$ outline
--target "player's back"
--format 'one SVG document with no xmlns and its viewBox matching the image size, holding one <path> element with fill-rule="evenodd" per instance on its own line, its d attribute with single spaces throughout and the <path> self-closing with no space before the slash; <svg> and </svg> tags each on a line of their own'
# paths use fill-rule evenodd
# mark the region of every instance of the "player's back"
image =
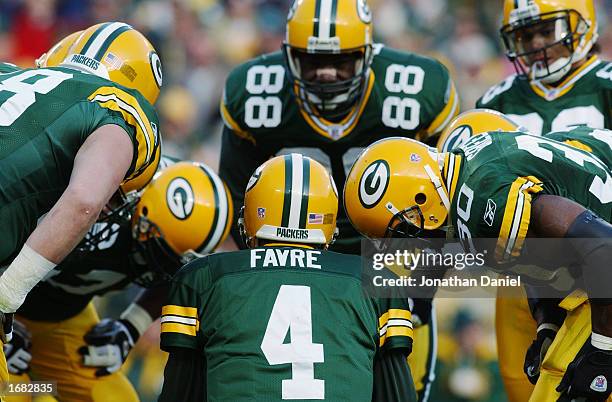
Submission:
<svg viewBox="0 0 612 402">
<path fill-rule="evenodd" d="M 183 268 L 174 280 L 183 282 L 183 288 L 195 293 L 203 306 L 198 334 L 200 344 L 205 346 L 208 401 L 270 401 L 320 399 L 331 401 L 371 401 L 373 361 L 379 343 L 379 308 L 374 301 L 364 296 L 361 284 L 361 258 L 307 248 L 278 246 L 210 255 Z M 180 345 L 179 336 L 162 328 L 162 346 Z M 181 305 L 180 296 L 172 293 L 170 303 Z"/>
<path fill-rule="evenodd" d="M 531 194 L 539 193 L 559 196 L 573 200 L 607 220 L 612 216 L 612 175 L 608 167 L 599 159 L 587 152 L 554 140 L 519 132 L 491 132 L 471 137 L 468 141 L 451 152 L 461 156 L 460 173 L 454 173 L 450 192 L 453 196 L 450 216 L 451 222 L 460 229 L 460 237 L 465 244 L 471 243 L 470 238 L 498 238 L 497 258 L 501 261 L 506 253 L 519 254 L 513 251 L 516 238 L 521 239 L 516 247 L 517 251 L 528 229 L 531 206 Z M 508 241 L 511 246 L 504 246 Z"/>
<path fill-rule="evenodd" d="M 586 126 L 579 126 L 567 131 L 553 132 L 543 135 L 547 138 L 567 144 L 586 151 L 596 156 L 610 169 L 612 169 L 612 130 L 591 128 Z"/>
</svg>

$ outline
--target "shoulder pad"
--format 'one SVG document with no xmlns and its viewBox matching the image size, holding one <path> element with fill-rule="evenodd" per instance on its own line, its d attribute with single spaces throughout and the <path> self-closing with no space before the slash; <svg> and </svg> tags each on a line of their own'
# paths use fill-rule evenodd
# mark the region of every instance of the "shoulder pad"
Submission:
<svg viewBox="0 0 612 402">
<path fill-rule="evenodd" d="M 435 72 L 431 70 L 437 70 L 445 72 L 447 76 L 448 74 L 446 67 L 438 60 L 434 58 L 410 52 L 399 50 L 384 46 L 378 46 L 378 52 L 375 44 L 375 49 L 373 61 L 373 64 L 378 63 L 388 64 L 395 63 L 407 65 L 415 65 L 424 67 L 429 74 Z"/>
<path fill-rule="evenodd" d="M 612 89 L 612 62 L 602 61 L 601 65 L 596 71 L 595 75 L 598 79 L 598 84 L 605 88 Z"/>
<path fill-rule="evenodd" d="M 491 106 L 493 106 L 498 103 L 500 96 L 511 89 L 513 87 L 518 76 L 514 74 L 505 79 L 500 83 L 489 88 L 481 98 L 477 101 L 476 106 L 478 108 L 482 107 L 495 108 Z"/>
</svg>

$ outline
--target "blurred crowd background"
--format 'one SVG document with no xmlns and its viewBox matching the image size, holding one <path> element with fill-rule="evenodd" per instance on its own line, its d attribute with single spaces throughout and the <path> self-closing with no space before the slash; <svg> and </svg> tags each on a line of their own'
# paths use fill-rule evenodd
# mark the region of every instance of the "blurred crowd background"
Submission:
<svg viewBox="0 0 612 402">
<path fill-rule="evenodd" d="M 129 23 L 146 35 L 160 54 L 164 70 L 164 85 L 156 106 L 161 120 L 165 154 L 202 161 L 214 168 L 218 166 L 222 125 L 218 108 L 225 78 L 233 66 L 259 54 L 278 50 L 284 37 L 285 19 L 291 0 L 0 0 L 0 60 L 9 61 L 24 67 L 33 66 L 34 60 L 67 34 L 103 21 L 120 20 Z M 368 0 L 373 12 L 375 40 L 387 45 L 436 57 L 448 67 L 457 85 L 464 110 L 471 108 L 486 89 L 514 71 L 512 65 L 505 59 L 498 31 L 501 24 L 502 0 Z M 438 378 L 434 393 L 437 402 L 466 401 L 505 401 L 495 360 L 492 300 L 465 300 L 461 302 L 440 300 L 438 306 L 440 332 Z M 143 402 L 154 401 L 161 385 L 165 356 L 158 349 L 159 328 L 152 328 L 141 340 L 128 362 L 126 370 L 139 391 Z M 596 0 L 603 59 L 612 60 L 612 0 Z M 116 314 L 132 299 L 136 288 L 116 296 L 98 301 L 102 316 Z"/>
</svg>

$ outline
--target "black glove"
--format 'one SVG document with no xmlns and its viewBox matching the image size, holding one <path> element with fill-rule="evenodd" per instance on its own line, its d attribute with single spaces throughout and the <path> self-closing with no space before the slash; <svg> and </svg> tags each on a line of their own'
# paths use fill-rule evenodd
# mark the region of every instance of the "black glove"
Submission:
<svg viewBox="0 0 612 402">
<path fill-rule="evenodd" d="M 431 320 L 432 312 L 432 298 L 415 298 L 413 299 L 409 299 L 409 303 L 411 307 L 412 319 L 415 328 L 420 326 L 429 324 Z"/>
<path fill-rule="evenodd" d="M 4 345 L 4 352 L 6 359 L 9 373 L 19 375 L 29 371 L 29 366 L 32 356 L 30 352 L 32 344 L 31 343 L 31 334 L 23 324 L 15 320 L 13 324 L 12 340 L 8 343 Z"/>
<path fill-rule="evenodd" d="M 126 359 L 129 352 L 139 338 L 139 334 L 135 327 L 127 320 L 117 320 L 105 318 L 92 328 L 84 337 L 87 346 L 80 347 L 78 351 L 83 357 L 83 365 L 93 367 L 99 367 L 95 374 L 98 376 L 104 376 L 118 371 Z"/>
<path fill-rule="evenodd" d="M 612 351 L 598 349 L 591 344 L 591 338 L 589 338 L 569 365 L 556 391 L 562 394 L 559 400 L 564 400 L 576 398 L 585 397 L 588 402 L 605 402 L 612 390 L 609 383 L 612 378 Z"/>
<path fill-rule="evenodd" d="M 524 371 L 531 383 L 535 385 L 539 377 L 541 365 L 546 354 L 556 335 L 557 331 L 553 329 L 554 325 L 550 325 L 538 331 L 536 338 L 528 349 L 526 353 L 524 364 Z"/>
<path fill-rule="evenodd" d="M 11 341 L 12 336 L 13 324 L 13 319 L 14 313 L 4 313 L 0 311 L 0 340 L 4 345 Z"/>
</svg>

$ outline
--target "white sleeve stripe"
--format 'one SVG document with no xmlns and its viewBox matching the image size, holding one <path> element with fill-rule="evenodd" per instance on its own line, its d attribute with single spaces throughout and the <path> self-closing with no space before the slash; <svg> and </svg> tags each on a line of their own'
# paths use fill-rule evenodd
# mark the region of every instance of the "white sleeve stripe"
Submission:
<svg viewBox="0 0 612 402">
<path fill-rule="evenodd" d="M 177 323 L 194 326 L 197 325 L 197 319 L 193 318 L 187 318 L 179 316 L 169 315 L 165 316 L 162 316 L 160 320 L 162 324 L 165 323 Z"/>
<path fill-rule="evenodd" d="M 411 328 L 413 327 L 412 323 L 410 320 L 402 319 L 389 319 L 387 324 L 389 327 L 396 326 L 405 326 Z"/>
<path fill-rule="evenodd" d="M 400 319 L 390 319 L 387 323 L 380 328 L 379 333 L 381 337 L 385 335 L 387 331 L 388 327 L 402 327 L 413 328 L 412 322 L 408 320 Z"/>
</svg>

